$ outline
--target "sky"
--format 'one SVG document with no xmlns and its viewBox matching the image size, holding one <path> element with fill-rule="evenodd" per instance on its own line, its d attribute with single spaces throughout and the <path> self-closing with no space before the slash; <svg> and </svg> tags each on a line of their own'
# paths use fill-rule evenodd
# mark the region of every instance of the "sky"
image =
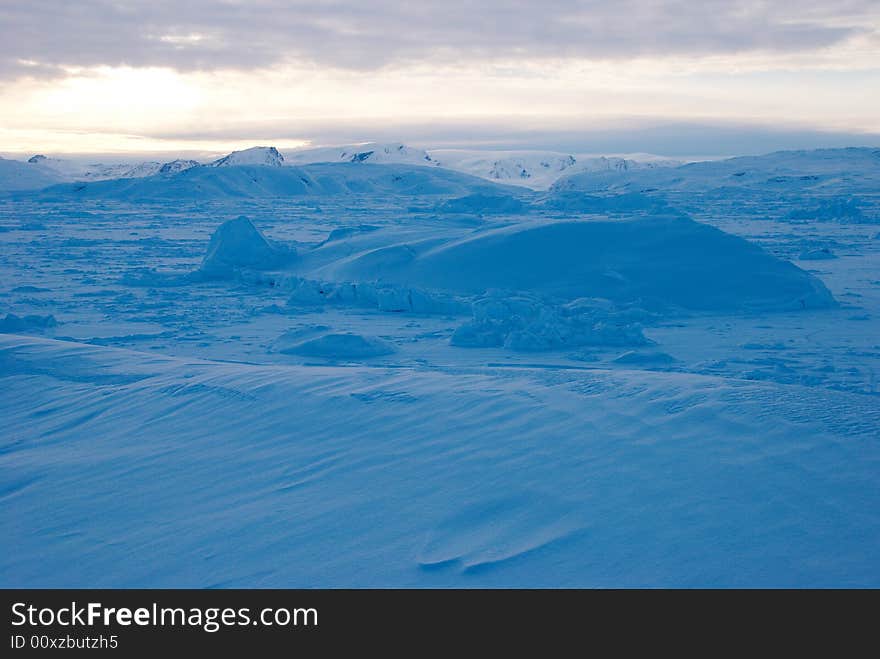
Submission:
<svg viewBox="0 0 880 659">
<path fill-rule="evenodd" d="M 794 1 L 658 0 L 424 1 L 354 0 L 150 0 L 0 0 L 0 152 L 26 154 L 215 154 L 263 143 L 282 148 L 373 141 L 400 141 L 433 148 L 549 149 L 582 153 L 649 152 L 672 156 L 723 155 L 826 146 L 880 145 L 880 3 L 876 0 L 802 0 Z"/>
</svg>

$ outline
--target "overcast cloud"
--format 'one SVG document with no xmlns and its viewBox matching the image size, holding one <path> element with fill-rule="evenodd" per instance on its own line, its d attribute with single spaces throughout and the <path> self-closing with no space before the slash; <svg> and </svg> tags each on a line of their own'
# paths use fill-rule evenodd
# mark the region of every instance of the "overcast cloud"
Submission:
<svg viewBox="0 0 880 659">
<path fill-rule="evenodd" d="M 791 52 L 818 50 L 858 36 L 877 38 L 877 0 L 801 0 L 797 2 L 650 0 L 447 1 L 443 2 L 368 0 L 303 1 L 261 0 L 206 0 L 133 2 L 121 0 L 0 0 L 0 77 L 60 74 L 60 67 L 127 66 L 161 66 L 183 71 L 268 67 L 290 59 L 326 66 L 365 70 L 417 62 L 471 62 L 482 59 L 591 58 L 614 59 L 656 55 L 719 55 L 752 51 Z"/>
</svg>

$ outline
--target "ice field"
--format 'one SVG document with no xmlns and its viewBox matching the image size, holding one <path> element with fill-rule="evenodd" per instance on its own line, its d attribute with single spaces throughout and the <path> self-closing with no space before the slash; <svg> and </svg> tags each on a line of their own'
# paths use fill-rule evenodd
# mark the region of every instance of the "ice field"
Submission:
<svg viewBox="0 0 880 659">
<path fill-rule="evenodd" d="M 59 162 L 0 160 L 0 538 L 0 584 L 6 587 L 362 587 L 879 586 L 880 564 L 880 150 L 867 148 L 790 152 L 696 163 L 540 154 L 433 153 L 397 144 L 283 153 L 262 147 L 212 162 L 133 163 L 125 168 L 77 168 Z"/>
</svg>

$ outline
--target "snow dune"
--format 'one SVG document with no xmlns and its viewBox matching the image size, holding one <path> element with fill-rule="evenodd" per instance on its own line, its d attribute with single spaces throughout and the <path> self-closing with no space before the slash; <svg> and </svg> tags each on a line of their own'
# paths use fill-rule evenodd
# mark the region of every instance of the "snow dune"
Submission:
<svg viewBox="0 0 880 659">
<path fill-rule="evenodd" d="M 5 421 L 0 454 L 0 534 L 14 550 L 0 553 L 0 581 L 5 586 L 175 587 L 194 586 L 858 586 L 878 583 L 880 532 L 878 408 L 870 397 L 827 390 L 677 373 L 525 368 L 456 368 L 454 372 L 400 368 L 272 366 L 209 362 L 4 334 L 0 338 L 0 414 Z"/>
</svg>

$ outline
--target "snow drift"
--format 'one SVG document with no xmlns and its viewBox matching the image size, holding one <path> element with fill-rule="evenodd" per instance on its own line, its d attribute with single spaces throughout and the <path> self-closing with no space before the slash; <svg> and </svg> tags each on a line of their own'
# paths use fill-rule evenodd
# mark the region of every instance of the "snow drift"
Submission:
<svg viewBox="0 0 880 659">
<path fill-rule="evenodd" d="M 645 304 L 696 310 L 781 309 L 822 308 L 836 304 L 821 281 L 788 262 L 777 259 L 758 246 L 717 229 L 680 216 L 618 220 L 574 221 L 551 223 L 527 223 L 479 232 L 438 246 L 433 242 L 394 245 L 362 253 L 323 268 L 327 279 L 351 281 L 380 281 L 478 296 L 489 289 L 523 291 L 566 300 L 595 296 L 621 303 L 643 300 Z"/>
</svg>

